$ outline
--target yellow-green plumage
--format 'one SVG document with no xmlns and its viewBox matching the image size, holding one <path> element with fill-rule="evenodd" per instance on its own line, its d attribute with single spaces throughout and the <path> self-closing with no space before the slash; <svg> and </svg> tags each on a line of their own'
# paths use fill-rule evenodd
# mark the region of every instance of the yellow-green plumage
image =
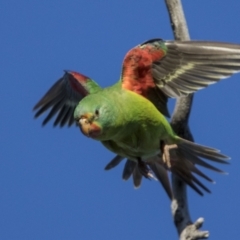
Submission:
<svg viewBox="0 0 240 240">
<path fill-rule="evenodd" d="M 104 141 L 102 143 L 112 151 L 123 156 L 130 158 L 142 157 L 143 159 L 154 156 L 160 152 L 160 141 L 163 140 L 170 144 L 175 143 L 177 140 L 168 122 L 165 118 L 149 100 L 131 91 L 118 88 L 108 88 L 86 97 L 80 102 L 75 111 L 74 118 L 78 119 L 83 115 L 87 113 L 94 113 L 95 109 L 100 107 L 99 117 L 96 121 L 101 124 L 103 134 L 96 138 L 96 140 Z M 101 114 L 101 106 L 104 110 Z M 108 141 L 112 141 L 112 145 L 107 142 Z M 108 119 L 111 119 L 111 123 L 109 123 Z"/>
</svg>

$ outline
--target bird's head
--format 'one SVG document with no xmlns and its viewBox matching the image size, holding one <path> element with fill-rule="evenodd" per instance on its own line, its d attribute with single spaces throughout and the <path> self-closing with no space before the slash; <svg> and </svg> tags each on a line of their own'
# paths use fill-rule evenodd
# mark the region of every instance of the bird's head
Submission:
<svg viewBox="0 0 240 240">
<path fill-rule="evenodd" d="M 74 118 L 77 123 L 80 127 L 82 133 L 86 136 L 94 139 L 102 141 L 111 139 L 112 135 L 112 132 L 114 132 L 114 119 L 116 115 L 113 104 L 106 98 L 97 93 L 95 94 L 91 94 L 82 99 L 76 108 L 74 112 Z"/>
</svg>

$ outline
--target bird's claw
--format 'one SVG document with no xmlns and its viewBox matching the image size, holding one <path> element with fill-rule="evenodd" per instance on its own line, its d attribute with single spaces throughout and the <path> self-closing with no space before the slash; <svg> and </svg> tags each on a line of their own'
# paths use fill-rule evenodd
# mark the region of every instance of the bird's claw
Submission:
<svg viewBox="0 0 240 240">
<path fill-rule="evenodd" d="M 162 158 L 164 163 L 167 167 L 168 168 L 170 169 L 172 165 L 171 166 L 171 162 L 170 151 L 173 149 L 175 149 L 179 147 L 175 144 L 168 145 L 166 144 L 162 141 L 160 145 L 161 145 Z"/>
</svg>

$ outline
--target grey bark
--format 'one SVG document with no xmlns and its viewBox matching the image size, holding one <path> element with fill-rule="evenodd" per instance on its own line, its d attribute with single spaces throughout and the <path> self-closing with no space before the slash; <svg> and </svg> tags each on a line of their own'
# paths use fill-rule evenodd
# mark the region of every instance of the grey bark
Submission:
<svg viewBox="0 0 240 240">
<path fill-rule="evenodd" d="M 173 199 L 171 204 L 171 208 L 174 221 L 176 227 L 179 235 L 179 240 L 188 240 L 207 239 L 209 236 L 209 232 L 199 230 L 203 223 L 205 219 L 199 218 L 194 224 L 191 220 L 188 208 L 187 191 L 186 184 L 179 178 L 176 175 L 172 174 L 172 179 Z M 188 125 L 188 121 L 190 113 L 193 100 L 193 94 L 186 97 L 182 97 L 177 100 L 171 121 L 171 124 L 175 132 L 180 136 L 184 138 L 192 141 L 194 140 Z M 166 5 L 168 10 L 171 24 L 175 39 L 178 40 L 190 40 L 190 38 L 187 25 L 182 7 L 181 0 L 165 0 Z"/>
</svg>

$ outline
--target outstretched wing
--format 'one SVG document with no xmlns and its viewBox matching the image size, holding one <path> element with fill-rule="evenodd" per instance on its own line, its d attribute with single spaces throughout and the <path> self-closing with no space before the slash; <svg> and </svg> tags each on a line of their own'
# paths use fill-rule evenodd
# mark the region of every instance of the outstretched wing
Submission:
<svg viewBox="0 0 240 240">
<path fill-rule="evenodd" d="M 59 79 L 48 91 L 40 100 L 35 106 L 33 110 L 36 111 L 35 118 L 39 117 L 40 115 L 48 110 L 50 110 L 43 122 L 43 126 L 51 119 L 56 116 L 56 118 L 54 122 L 54 126 L 60 125 L 61 127 L 67 124 L 70 126 L 74 123 L 73 115 L 75 108 L 81 99 L 87 95 L 97 91 L 102 88 L 95 82 L 89 78 L 79 73 L 71 71 L 66 71 L 62 78 Z"/>
<path fill-rule="evenodd" d="M 162 113 L 166 115 L 166 109 L 167 97 L 177 97 L 190 94 L 211 84 L 215 83 L 224 78 L 231 76 L 232 74 L 240 71 L 240 45 L 214 42 L 194 41 L 164 41 L 161 39 L 153 39 L 142 44 L 130 50 L 126 55 L 123 62 L 122 79 L 122 87 L 129 90 L 133 91 L 146 97 L 156 105 Z"/>
</svg>

